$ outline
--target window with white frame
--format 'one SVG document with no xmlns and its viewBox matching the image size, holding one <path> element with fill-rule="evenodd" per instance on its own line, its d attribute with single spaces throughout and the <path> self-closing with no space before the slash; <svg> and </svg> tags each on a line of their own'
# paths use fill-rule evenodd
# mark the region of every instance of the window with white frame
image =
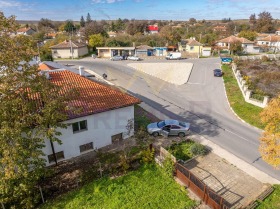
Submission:
<svg viewBox="0 0 280 209">
<path fill-rule="evenodd" d="M 81 121 L 73 123 L 72 124 L 73 133 L 76 133 L 82 131 L 87 130 L 87 122 L 88 121 L 85 120 Z"/>
</svg>

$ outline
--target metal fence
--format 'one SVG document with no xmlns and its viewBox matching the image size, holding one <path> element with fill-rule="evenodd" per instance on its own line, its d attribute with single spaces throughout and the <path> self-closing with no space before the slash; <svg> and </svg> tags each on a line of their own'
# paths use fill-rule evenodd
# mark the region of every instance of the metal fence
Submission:
<svg viewBox="0 0 280 209">
<path fill-rule="evenodd" d="M 185 167 L 181 164 L 177 162 L 175 165 L 176 171 L 176 175 L 181 181 L 187 185 L 187 187 L 191 189 L 203 202 L 209 206 L 214 209 L 228 209 L 230 208 L 230 204 L 223 198 L 221 196 L 211 189 L 197 177 L 193 174 Z"/>
</svg>

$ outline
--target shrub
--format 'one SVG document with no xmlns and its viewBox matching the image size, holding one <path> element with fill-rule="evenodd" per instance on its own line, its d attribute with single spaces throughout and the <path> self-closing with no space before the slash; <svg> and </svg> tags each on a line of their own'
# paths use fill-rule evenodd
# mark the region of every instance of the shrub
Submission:
<svg viewBox="0 0 280 209">
<path fill-rule="evenodd" d="M 191 144 L 190 151 L 193 155 L 205 155 L 207 154 L 207 150 L 205 146 L 201 144 L 197 143 L 194 143 L 192 146 Z"/>
<path fill-rule="evenodd" d="M 162 167 L 164 172 L 167 176 L 172 177 L 174 173 L 175 169 L 174 163 L 170 155 L 166 157 L 163 162 L 163 167 Z"/>
<path fill-rule="evenodd" d="M 154 148 L 150 149 L 150 148 L 147 149 L 142 151 L 141 154 L 141 162 L 144 163 L 150 163 L 154 161 L 154 155 L 155 151 Z"/>
<path fill-rule="evenodd" d="M 262 62 L 266 62 L 270 60 L 269 59 L 267 56 L 262 56 L 261 58 Z"/>
</svg>

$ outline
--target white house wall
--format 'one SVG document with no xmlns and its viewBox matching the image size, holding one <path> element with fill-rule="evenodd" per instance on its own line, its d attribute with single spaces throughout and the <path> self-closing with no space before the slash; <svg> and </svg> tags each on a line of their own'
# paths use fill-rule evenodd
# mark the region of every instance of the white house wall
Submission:
<svg viewBox="0 0 280 209">
<path fill-rule="evenodd" d="M 127 134 L 127 128 L 128 120 L 134 119 L 134 106 L 130 106 L 128 107 L 122 108 L 109 111 L 79 118 L 65 121 L 66 124 L 70 124 L 67 129 L 62 129 L 58 130 L 63 134 L 59 138 L 63 144 L 60 145 L 56 142 L 54 142 L 54 148 L 56 153 L 62 151 L 64 152 L 64 160 L 65 160 L 81 155 L 79 146 L 88 143 L 93 142 L 93 148 L 96 149 L 103 147 L 112 143 L 111 136 L 122 133 L 124 139 L 129 137 Z M 87 119 L 87 129 L 73 134 L 72 126 L 71 124 L 76 122 L 82 121 Z M 45 140 L 45 146 L 42 151 L 45 153 L 46 165 L 51 165 L 48 160 L 48 155 L 52 154 L 51 144 L 49 140 Z M 131 136 L 133 133 L 133 129 L 130 134 Z"/>
<path fill-rule="evenodd" d="M 71 58 L 72 56 L 71 50 L 70 48 L 68 49 L 52 49 L 52 54 L 54 58 Z M 88 53 L 88 51 L 87 47 L 83 47 L 81 48 L 73 48 L 73 58 L 79 58 L 77 57 L 82 56 Z"/>
</svg>

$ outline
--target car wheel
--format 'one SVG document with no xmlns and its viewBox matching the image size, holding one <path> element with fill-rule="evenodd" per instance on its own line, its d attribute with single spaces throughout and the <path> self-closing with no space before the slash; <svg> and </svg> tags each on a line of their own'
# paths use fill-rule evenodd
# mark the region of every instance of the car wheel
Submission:
<svg viewBox="0 0 280 209">
<path fill-rule="evenodd" d="M 159 136 L 159 133 L 158 132 L 154 132 L 151 134 L 155 137 Z"/>
<path fill-rule="evenodd" d="M 178 135 L 180 138 L 185 137 L 185 133 L 181 132 L 179 133 L 178 134 Z"/>
</svg>

